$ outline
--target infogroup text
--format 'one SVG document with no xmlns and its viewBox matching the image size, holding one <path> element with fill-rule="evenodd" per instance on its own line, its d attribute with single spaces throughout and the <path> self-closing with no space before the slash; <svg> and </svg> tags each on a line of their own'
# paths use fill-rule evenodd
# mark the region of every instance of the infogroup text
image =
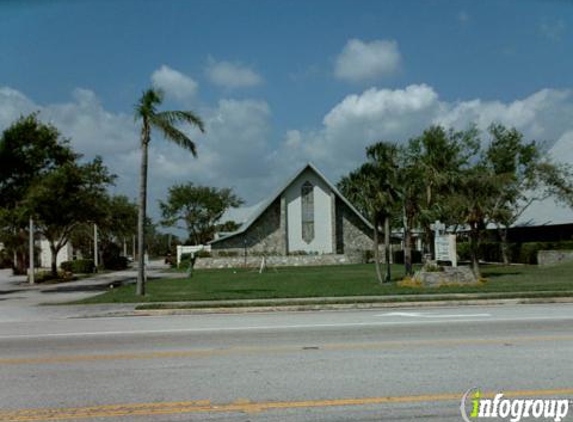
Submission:
<svg viewBox="0 0 573 422">
<path fill-rule="evenodd" d="M 513 399 L 505 398 L 503 393 L 498 393 L 491 399 L 484 398 L 480 390 L 476 388 L 472 388 L 466 392 L 463 396 L 460 409 L 464 421 L 469 422 L 480 419 L 495 418 L 506 419 L 512 422 L 518 422 L 528 419 L 539 419 L 552 420 L 555 422 L 561 422 L 568 414 L 570 405 L 570 400 L 566 399 Z"/>
</svg>

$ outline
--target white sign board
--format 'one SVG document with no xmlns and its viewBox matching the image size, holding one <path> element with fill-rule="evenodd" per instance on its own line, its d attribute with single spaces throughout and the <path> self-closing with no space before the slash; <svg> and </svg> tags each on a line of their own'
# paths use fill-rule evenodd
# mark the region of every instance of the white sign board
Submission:
<svg viewBox="0 0 573 422">
<path fill-rule="evenodd" d="M 452 266 L 457 267 L 456 236 L 451 234 L 449 235 L 443 235 L 435 236 L 435 257 L 436 261 L 448 261 L 452 262 Z"/>
</svg>

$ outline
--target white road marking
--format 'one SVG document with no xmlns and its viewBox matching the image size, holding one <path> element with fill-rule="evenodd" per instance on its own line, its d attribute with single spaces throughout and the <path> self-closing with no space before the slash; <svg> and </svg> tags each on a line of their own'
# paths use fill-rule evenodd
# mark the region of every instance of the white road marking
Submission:
<svg viewBox="0 0 573 422">
<path fill-rule="evenodd" d="M 417 312 L 392 312 L 388 313 L 375 315 L 377 317 L 395 316 L 406 317 L 429 318 L 456 318 L 479 317 L 491 317 L 492 315 L 488 313 L 476 314 L 425 314 Z"/>
<path fill-rule="evenodd" d="M 258 326 L 220 327 L 206 327 L 171 329 L 137 330 L 113 331 L 79 332 L 57 333 L 27 334 L 7 335 L 0 335 L 0 339 L 34 339 L 41 338 L 98 336 L 164 334 L 206 332 L 244 331 L 298 329 L 330 328 L 351 327 L 368 327 L 402 325 L 415 325 L 452 323 L 493 322 L 513 322 L 528 321 L 551 320 L 572 320 L 573 316 L 540 316 L 538 317 L 524 317 L 502 318 L 487 319 L 481 318 L 470 319 L 436 320 L 419 320 L 397 321 L 371 322 L 339 323 L 280 325 Z"/>
</svg>

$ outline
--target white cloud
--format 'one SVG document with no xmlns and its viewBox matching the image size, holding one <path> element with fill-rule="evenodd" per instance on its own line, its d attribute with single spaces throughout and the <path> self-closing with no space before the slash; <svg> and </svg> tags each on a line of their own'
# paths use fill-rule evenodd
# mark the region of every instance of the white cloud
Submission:
<svg viewBox="0 0 573 422">
<path fill-rule="evenodd" d="M 307 161 L 314 161 L 335 183 L 340 176 L 355 168 L 364 161 L 365 147 L 377 141 L 406 142 L 409 138 L 421 134 L 424 129 L 433 124 L 440 124 L 458 129 L 467 128 L 469 124 L 476 123 L 479 129 L 484 130 L 493 122 L 500 122 L 508 126 L 513 126 L 524 133 L 526 139 L 555 142 L 551 152 L 557 160 L 573 164 L 573 123 L 570 118 L 573 113 L 573 91 L 544 89 L 524 98 L 510 102 L 473 100 L 454 102 L 442 101 L 432 87 L 425 85 L 412 85 L 402 89 L 392 90 L 371 88 L 360 94 L 349 95 L 331 109 L 324 117 L 321 127 L 308 131 L 288 131 L 279 150 L 273 154 L 275 171 L 292 169 Z M 562 221 L 566 218 L 573 222 L 573 211 L 561 209 L 561 213 L 569 217 L 558 216 L 556 205 L 551 202 L 534 207 L 525 217 L 535 216 L 538 221 Z"/>
<path fill-rule="evenodd" d="M 398 70 L 401 62 L 401 55 L 396 41 L 388 40 L 377 40 L 369 42 L 365 42 L 358 39 L 351 39 L 347 43 L 339 55 L 336 60 L 334 73 L 337 78 L 352 82 L 366 81 L 393 74 Z"/>
<path fill-rule="evenodd" d="M 157 134 L 153 134 L 149 157 L 149 208 L 152 216 L 158 217 L 157 200 L 163 198 L 169 185 L 188 181 L 215 186 L 236 188 L 237 192 L 251 203 L 264 198 L 289 175 L 307 161 L 314 161 L 333 182 L 363 161 L 365 146 L 380 140 L 403 142 L 419 134 L 431 124 L 441 124 L 461 129 L 474 122 L 483 130 L 494 120 L 521 130 L 527 139 L 555 141 L 551 151 L 556 159 L 573 164 L 573 120 L 573 91 L 544 89 L 526 97 L 507 102 L 472 99 L 454 102 L 442 100 L 431 86 L 421 84 L 393 90 L 372 88 L 358 94 L 349 95 L 333 107 L 316 127 L 310 130 L 294 129 L 286 132 L 278 146 L 272 142 L 271 109 L 265 101 L 250 99 L 221 99 L 211 107 L 197 110 L 206 124 L 206 135 L 194 130 L 186 131 L 197 144 L 199 157 L 195 159 L 191 154 L 164 140 Z M 69 100 L 62 103 L 41 105 L 17 90 L 0 86 L 0 132 L 22 114 L 38 111 L 41 120 L 53 122 L 65 136 L 71 138 L 73 147 L 90 159 L 98 153 L 118 178 L 116 190 L 134 199 L 137 195 L 140 158 L 139 143 L 139 127 L 130 114 L 115 113 L 105 109 L 93 91 L 77 88 Z M 545 204 L 531 209 L 535 217 L 544 221 L 556 219 L 557 206 Z"/>
<path fill-rule="evenodd" d="M 189 103 L 194 97 L 198 88 L 198 84 L 190 77 L 163 64 L 160 68 L 153 72 L 151 79 L 153 86 L 162 89 L 166 95 L 182 103 Z"/>
<path fill-rule="evenodd" d="M 20 116 L 36 111 L 40 112 L 39 119 L 54 124 L 61 132 L 64 137 L 71 139 L 72 145 L 77 151 L 92 157 L 97 154 L 120 153 L 129 150 L 137 146 L 138 134 L 133 123 L 133 117 L 122 113 L 117 114 L 106 111 L 101 105 L 94 92 L 86 89 L 78 88 L 72 92 L 73 99 L 69 102 L 44 106 L 38 104 L 18 91 L 5 87 L 0 89 L 0 128 L 5 128 Z"/>
<path fill-rule="evenodd" d="M 269 154 L 270 121 L 271 111 L 266 102 L 255 100 L 228 100 L 219 100 L 215 108 L 199 110 L 198 114 L 203 117 L 206 127 L 205 136 L 195 129 L 184 128 L 197 145 L 198 158 L 161 138 L 158 133 L 153 133 L 149 153 L 149 193 L 148 202 L 151 216 L 158 218 L 157 200 L 164 198 L 168 187 L 176 183 L 191 181 L 201 184 L 239 188 L 240 194 L 250 199 L 259 199 L 269 179 L 265 177 L 269 171 L 266 158 Z M 118 175 L 115 192 L 126 194 L 129 198 L 136 198 L 141 157 L 139 146 L 139 127 L 131 115 L 110 112 L 104 109 L 96 95 L 92 91 L 81 89 L 74 90 L 71 100 L 63 103 L 40 105 L 16 90 L 4 86 L 0 91 L 0 133 L 21 115 L 39 110 L 39 119 L 54 124 L 64 136 L 70 138 L 72 147 L 88 159 L 100 154 L 111 172 Z"/>
<path fill-rule="evenodd" d="M 223 88 L 232 89 L 253 87 L 263 83 L 263 79 L 260 75 L 250 68 L 239 63 L 235 63 L 224 61 L 220 61 L 218 62 L 211 58 L 209 58 L 209 62 L 206 71 L 207 76 L 212 83 Z"/>
<path fill-rule="evenodd" d="M 457 18 L 458 22 L 462 25 L 463 25 L 467 24 L 470 18 L 469 14 L 466 12 L 464 11 L 462 11 L 458 13 Z"/>
<path fill-rule="evenodd" d="M 541 35 L 553 42 L 557 42 L 561 41 L 566 30 L 566 26 L 565 22 L 561 19 L 554 20 L 542 19 L 538 26 L 539 31 Z"/>
</svg>

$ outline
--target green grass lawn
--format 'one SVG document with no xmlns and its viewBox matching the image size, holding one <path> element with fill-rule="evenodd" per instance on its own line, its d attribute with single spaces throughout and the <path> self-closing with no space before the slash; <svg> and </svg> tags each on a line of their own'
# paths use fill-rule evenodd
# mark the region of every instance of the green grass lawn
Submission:
<svg viewBox="0 0 573 422">
<path fill-rule="evenodd" d="M 202 300 L 289 298 L 343 296 L 440 294 L 482 292 L 487 293 L 552 291 L 573 292 L 573 262 L 552 267 L 520 266 L 484 266 L 482 270 L 488 281 L 486 285 L 475 286 L 428 288 L 412 288 L 398 287 L 395 282 L 403 277 L 403 266 L 396 265 L 392 267 L 394 282 L 381 286 L 376 280 L 373 264 L 314 267 L 296 267 L 271 269 L 262 274 L 245 269 L 197 270 L 191 279 L 165 279 L 150 281 L 147 285 L 147 295 L 143 298 L 134 295 L 135 285 L 123 286 L 79 303 L 148 302 L 195 301 Z"/>
</svg>

